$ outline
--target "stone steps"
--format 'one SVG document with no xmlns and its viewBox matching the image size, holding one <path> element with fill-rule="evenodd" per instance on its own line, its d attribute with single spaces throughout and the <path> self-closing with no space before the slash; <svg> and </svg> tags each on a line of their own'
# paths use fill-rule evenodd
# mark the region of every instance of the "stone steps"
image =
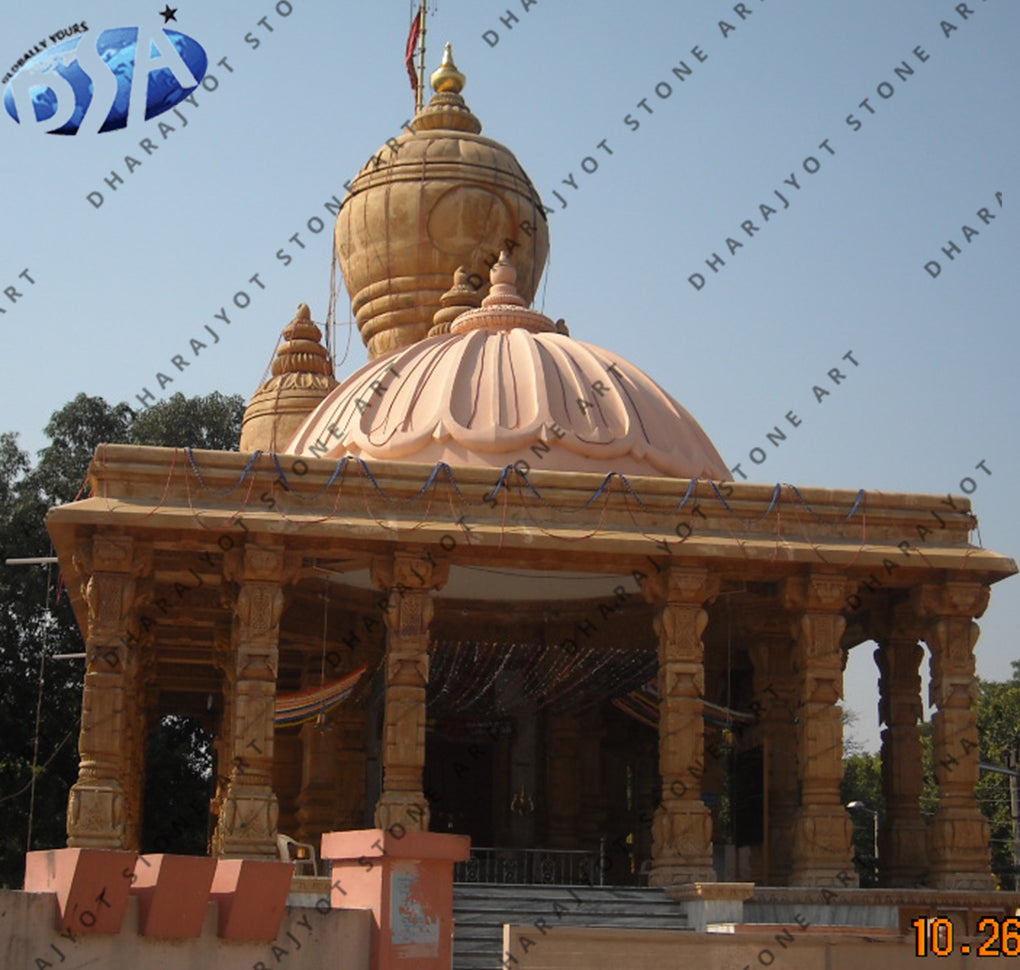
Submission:
<svg viewBox="0 0 1020 970">
<path fill-rule="evenodd" d="M 548 929 L 560 926 L 608 927 L 629 929 L 688 930 L 687 920 L 679 904 L 667 898 L 661 889 L 640 887 L 574 887 L 456 883 L 454 890 L 454 935 L 453 970 L 496 970 L 501 966 L 503 923 L 533 927 L 540 919 Z"/>
</svg>

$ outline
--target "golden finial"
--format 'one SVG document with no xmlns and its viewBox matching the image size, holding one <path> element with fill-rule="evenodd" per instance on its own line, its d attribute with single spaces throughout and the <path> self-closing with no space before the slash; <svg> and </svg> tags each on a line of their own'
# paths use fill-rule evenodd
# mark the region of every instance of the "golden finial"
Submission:
<svg viewBox="0 0 1020 970">
<path fill-rule="evenodd" d="M 441 66 L 432 74 L 430 79 L 433 90 L 438 93 L 449 92 L 457 94 L 463 90 L 467 78 L 457 69 L 453 60 L 452 47 L 448 41 L 445 45 Z"/>
</svg>

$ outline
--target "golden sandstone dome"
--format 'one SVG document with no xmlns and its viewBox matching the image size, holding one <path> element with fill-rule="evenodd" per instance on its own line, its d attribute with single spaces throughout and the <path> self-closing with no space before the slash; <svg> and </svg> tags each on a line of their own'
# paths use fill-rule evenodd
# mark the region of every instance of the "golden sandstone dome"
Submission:
<svg viewBox="0 0 1020 970">
<path fill-rule="evenodd" d="M 455 270 L 462 265 L 484 296 L 488 271 L 501 250 L 511 248 L 519 272 L 521 292 L 529 302 L 534 296 L 548 252 L 548 229 L 539 194 L 513 154 L 505 146 L 481 135 L 481 125 L 461 96 L 465 78 L 456 70 L 448 44 L 441 67 L 431 76 L 435 94 L 400 137 L 389 140 L 352 181 L 337 221 L 335 240 L 345 282 L 361 335 L 373 358 L 425 337 Z"/>
<path fill-rule="evenodd" d="M 323 385 L 330 367 L 305 307 L 301 319 L 301 356 L 282 348 L 278 360 L 304 361 L 303 381 L 316 380 L 301 399 L 291 377 L 278 375 L 257 391 L 245 416 L 242 450 L 280 450 L 306 457 L 345 457 L 491 467 L 712 479 L 728 478 L 727 467 L 692 415 L 644 373 L 617 354 L 577 340 L 529 306 L 538 285 L 548 250 L 548 234 L 538 194 L 509 149 L 479 135 L 480 125 L 460 96 L 464 81 L 447 46 L 442 65 L 431 77 L 436 93 L 382 163 L 383 152 L 354 179 L 336 223 L 337 252 L 370 362 L 331 390 Z"/>
<path fill-rule="evenodd" d="M 549 318 L 528 308 L 514 286 L 515 270 L 504 253 L 491 273 L 492 290 L 478 309 L 467 310 L 454 320 L 449 334 L 439 334 L 371 361 L 336 388 L 302 426 L 286 450 L 296 455 L 337 458 L 346 455 L 374 459 L 503 467 L 521 462 L 528 468 L 560 471 L 722 479 L 729 476 L 724 462 L 693 417 L 644 373 L 618 355 L 559 333 Z"/>
</svg>

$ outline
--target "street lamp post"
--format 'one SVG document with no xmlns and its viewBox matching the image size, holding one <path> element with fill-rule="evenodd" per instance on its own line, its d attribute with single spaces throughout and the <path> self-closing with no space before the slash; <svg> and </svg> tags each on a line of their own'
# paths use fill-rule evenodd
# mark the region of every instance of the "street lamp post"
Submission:
<svg viewBox="0 0 1020 970">
<path fill-rule="evenodd" d="M 872 816 L 873 828 L 873 848 L 875 864 L 875 872 L 876 886 L 878 881 L 879 863 L 878 816 L 878 812 L 870 808 L 860 800 L 855 800 L 848 803 L 845 807 L 850 811 L 858 810 L 866 812 Z"/>
</svg>

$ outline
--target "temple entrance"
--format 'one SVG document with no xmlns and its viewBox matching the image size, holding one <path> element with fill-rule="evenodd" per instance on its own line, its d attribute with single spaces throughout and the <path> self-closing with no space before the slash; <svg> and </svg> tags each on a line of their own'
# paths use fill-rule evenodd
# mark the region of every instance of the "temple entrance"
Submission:
<svg viewBox="0 0 1020 970">
<path fill-rule="evenodd" d="M 424 789 L 429 800 L 431 814 L 430 831 L 470 835 L 473 845 L 492 845 L 494 838 L 494 765 L 497 759 L 497 743 L 483 735 L 479 738 L 458 730 L 456 725 L 431 726 L 427 733 Z"/>
</svg>

